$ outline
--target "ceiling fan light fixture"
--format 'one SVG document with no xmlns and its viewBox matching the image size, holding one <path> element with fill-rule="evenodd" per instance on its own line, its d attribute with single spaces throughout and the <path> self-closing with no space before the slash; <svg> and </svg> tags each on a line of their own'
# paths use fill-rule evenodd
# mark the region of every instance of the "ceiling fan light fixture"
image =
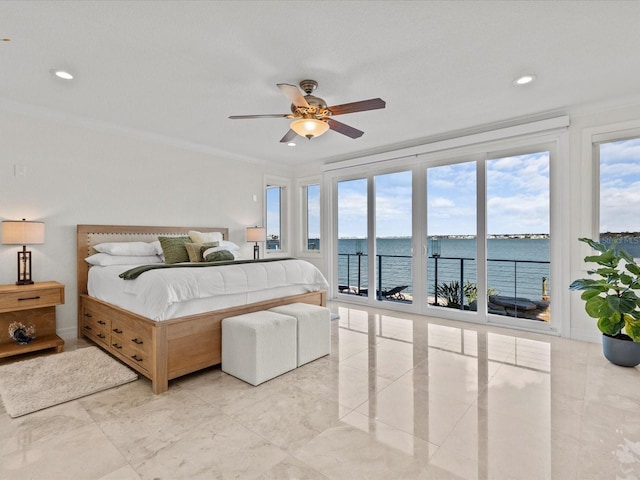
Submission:
<svg viewBox="0 0 640 480">
<path fill-rule="evenodd" d="M 317 119 L 309 118 L 296 119 L 290 124 L 290 128 L 299 135 L 309 139 L 320 136 L 330 129 L 329 125 L 325 122 Z"/>
</svg>

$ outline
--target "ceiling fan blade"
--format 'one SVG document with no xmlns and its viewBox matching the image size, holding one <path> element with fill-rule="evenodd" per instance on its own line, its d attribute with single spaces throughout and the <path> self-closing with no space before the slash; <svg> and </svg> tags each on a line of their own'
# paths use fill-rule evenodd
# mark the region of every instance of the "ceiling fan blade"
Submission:
<svg viewBox="0 0 640 480">
<path fill-rule="evenodd" d="M 371 99 L 339 105 L 327 107 L 332 113 L 334 115 L 338 115 L 358 112 L 378 109 L 385 108 L 386 102 L 379 98 Z"/>
<path fill-rule="evenodd" d="M 330 129 L 347 136 L 353 139 L 361 137 L 364 133 L 364 132 L 353 127 L 347 125 L 331 118 L 327 118 L 326 120 L 330 128 Z"/>
<path fill-rule="evenodd" d="M 227 118 L 232 119 L 245 119 L 266 118 L 289 118 L 293 117 L 289 114 L 267 114 L 263 115 L 242 115 L 230 116 Z"/>
<path fill-rule="evenodd" d="M 288 97 L 293 105 L 297 107 L 309 107 L 308 103 L 305 99 L 301 92 L 296 86 L 288 84 L 277 84 L 277 86 L 281 91 L 284 95 Z"/>
<path fill-rule="evenodd" d="M 291 129 L 289 129 L 289 131 L 284 135 L 280 141 L 280 143 L 287 143 L 294 139 L 297 135 L 296 132 Z"/>
</svg>

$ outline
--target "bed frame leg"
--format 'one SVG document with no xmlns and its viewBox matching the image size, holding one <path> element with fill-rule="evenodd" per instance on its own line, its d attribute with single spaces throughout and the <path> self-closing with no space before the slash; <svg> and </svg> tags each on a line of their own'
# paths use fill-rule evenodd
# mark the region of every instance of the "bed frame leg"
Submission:
<svg viewBox="0 0 640 480">
<path fill-rule="evenodd" d="M 154 394 L 160 394 L 166 392 L 168 389 L 168 380 L 165 379 L 164 381 L 154 380 L 152 382 L 152 389 Z"/>
<path fill-rule="evenodd" d="M 155 349 L 153 353 L 153 371 L 152 388 L 154 394 L 159 394 L 168 391 L 168 345 L 167 330 L 164 325 L 158 325 L 153 330 Z"/>
</svg>

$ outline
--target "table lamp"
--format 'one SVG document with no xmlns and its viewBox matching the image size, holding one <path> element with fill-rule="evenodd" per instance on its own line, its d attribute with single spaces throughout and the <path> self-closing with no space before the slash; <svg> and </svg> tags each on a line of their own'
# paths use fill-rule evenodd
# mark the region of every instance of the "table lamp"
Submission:
<svg viewBox="0 0 640 480">
<path fill-rule="evenodd" d="M 255 242 L 254 249 L 254 259 L 259 259 L 259 247 L 258 242 L 266 242 L 266 229 L 262 227 L 254 227 L 247 227 L 247 231 L 246 236 L 247 242 Z"/>
<path fill-rule="evenodd" d="M 21 221 L 2 221 L 2 244 L 9 245 L 22 245 L 23 249 L 17 253 L 18 280 L 16 285 L 24 285 L 33 284 L 31 273 L 31 251 L 27 251 L 26 245 L 39 244 L 44 244 L 44 222 L 35 222 L 23 220 Z"/>
</svg>

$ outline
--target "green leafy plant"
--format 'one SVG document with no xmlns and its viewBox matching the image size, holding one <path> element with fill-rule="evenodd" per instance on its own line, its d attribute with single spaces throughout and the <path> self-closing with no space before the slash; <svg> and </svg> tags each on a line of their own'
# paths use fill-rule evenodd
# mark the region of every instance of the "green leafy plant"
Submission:
<svg viewBox="0 0 640 480">
<path fill-rule="evenodd" d="M 458 281 L 452 281 L 449 283 L 442 283 L 436 287 L 436 292 L 437 296 L 445 299 L 447 303 L 446 307 L 455 308 L 460 308 L 461 302 L 461 295 L 460 286 Z"/>
<path fill-rule="evenodd" d="M 598 278 L 578 279 L 571 283 L 569 289 L 582 291 L 581 299 L 585 300 L 585 310 L 590 317 L 598 319 L 597 325 L 601 332 L 612 337 L 621 335 L 623 330 L 634 342 L 640 342 L 640 298 L 637 294 L 640 290 L 640 266 L 635 262 L 634 258 L 621 248 L 616 253 L 616 246 L 615 241 L 610 247 L 587 238 L 580 238 L 579 241 L 589 244 L 598 254 L 585 257 L 585 263 L 594 263 L 599 266 L 594 270 L 589 270 L 588 274 Z"/>
<path fill-rule="evenodd" d="M 464 284 L 463 289 L 464 296 L 466 297 L 469 305 L 470 303 L 477 299 L 477 284 L 471 282 L 467 280 Z M 487 297 L 491 295 L 496 295 L 499 293 L 497 289 L 493 288 L 487 288 Z"/>
</svg>

